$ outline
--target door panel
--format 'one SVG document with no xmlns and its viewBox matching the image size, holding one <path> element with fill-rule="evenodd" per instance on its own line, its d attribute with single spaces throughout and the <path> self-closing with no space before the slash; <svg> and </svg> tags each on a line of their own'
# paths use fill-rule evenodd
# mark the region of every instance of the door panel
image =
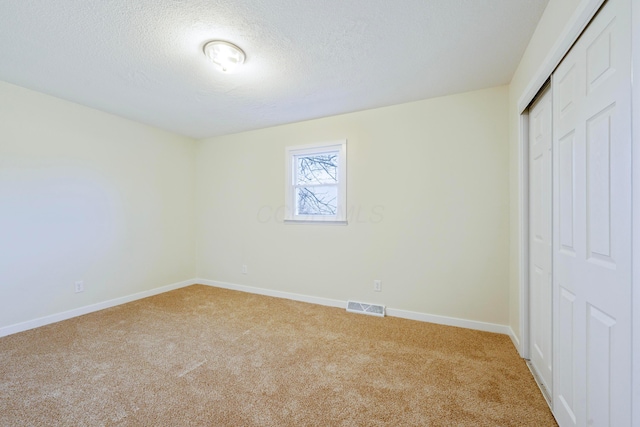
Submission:
<svg viewBox="0 0 640 427">
<path fill-rule="evenodd" d="M 588 392 L 587 411 L 587 419 L 593 426 L 605 426 L 610 425 L 610 415 L 611 405 L 601 403 L 609 401 L 611 388 L 611 374 L 610 370 L 612 359 L 611 339 L 614 334 L 615 320 L 595 307 L 588 304 L 587 333 L 587 388 Z"/>
<path fill-rule="evenodd" d="M 575 317 L 574 313 L 575 295 L 561 287 L 560 294 L 557 321 L 556 325 L 558 337 L 555 348 L 557 349 L 554 353 L 554 362 L 558 372 L 554 378 L 554 413 L 560 413 L 565 414 L 572 423 L 575 424 L 575 379 L 574 334 L 574 321 Z"/>
<path fill-rule="evenodd" d="M 612 115 L 615 111 L 615 105 L 611 105 L 586 122 L 586 139 L 587 161 L 586 169 L 587 201 L 587 256 L 590 261 L 597 260 L 601 262 L 608 263 L 615 267 L 611 254 L 611 229 L 612 225 L 610 220 L 611 204 L 611 173 L 610 160 Z"/>
<path fill-rule="evenodd" d="M 559 196 L 558 198 L 559 220 L 557 225 L 560 239 L 560 250 L 567 255 L 575 255 L 574 242 L 574 155 L 574 132 L 572 131 L 560 140 L 559 139 L 557 153 L 559 168 L 559 172 L 556 176 L 559 183 L 558 187 Z"/>
<path fill-rule="evenodd" d="M 553 281 L 554 311 L 557 323 L 554 327 L 554 344 L 558 350 L 554 355 L 554 412 L 561 426 L 629 426 L 631 421 L 631 205 L 630 0 L 608 0 L 552 76 L 553 92 L 559 94 L 554 100 L 553 172 L 554 176 L 553 216 L 554 220 Z"/>
<path fill-rule="evenodd" d="M 551 397 L 552 383 L 552 261 L 552 241 L 551 224 L 552 220 L 551 197 L 552 187 L 551 183 L 552 125 L 552 109 L 551 90 L 546 88 L 529 110 L 530 181 L 530 237 L 530 279 L 530 356 L 531 366 L 547 394 Z"/>
</svg>

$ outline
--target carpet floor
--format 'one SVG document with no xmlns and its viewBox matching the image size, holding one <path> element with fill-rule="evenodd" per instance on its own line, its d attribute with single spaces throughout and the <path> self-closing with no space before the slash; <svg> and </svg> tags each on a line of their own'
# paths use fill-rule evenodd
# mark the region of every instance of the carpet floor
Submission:
<svg viewBox="0 0 640 427">
<path fill-rule="evenodd" d="M 0 426 L 537 426 L 557 425 L 530 373 L 507 336 L 389 317 L 381 318 L 349 313 L 344 310 L 199 285 L 195 285 L 28 331 L 0 338 Z"/>
</svg>

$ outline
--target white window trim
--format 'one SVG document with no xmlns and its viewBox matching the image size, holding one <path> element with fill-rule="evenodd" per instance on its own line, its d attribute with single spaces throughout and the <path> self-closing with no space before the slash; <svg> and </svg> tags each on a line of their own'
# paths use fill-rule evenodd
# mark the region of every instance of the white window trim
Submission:
<svg viewBox="0 0 640 427">
<path fill-rule="evenodd" d="M 336 141 L 287 147 L 285 149 L 285 163 L 286 167 L 285 180 L 285 213 L 284 224 L 316 224 L 339 225 L 347 225 L 346 193 L 347 189 L 346 181 L 347 175 L 347 158 L 346 139 Z M 294 179 L 295 173 L 295 165 L 293 160 L 295 156 L 322 153 L 329 151 L 339 151 L 338 168 L 338 190 L 337 211 L 336 215 L 299 215 L 295 214 L 295 205 L 296 207 Z"/>
</svg>

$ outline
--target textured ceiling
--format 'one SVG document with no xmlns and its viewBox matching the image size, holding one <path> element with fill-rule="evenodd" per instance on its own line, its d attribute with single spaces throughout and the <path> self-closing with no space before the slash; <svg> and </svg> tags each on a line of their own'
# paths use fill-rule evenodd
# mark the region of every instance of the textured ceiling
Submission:
<svg viewBox="0 0 640 427">
<path fill-rule="evenodd" d="M 509 82 L 548 0 L 245 0 L 0 0 L 0 79 L 12 83 L 175 132 L 199 138 L 220 135 L 417 100 L 505 84 Z M 216 70 L 201 51 L 204 44 L 211 39 L 223 39 L 239 45 L 247 53 L 247 62 L 236 74 L 224 74 Z"/>
</svg>

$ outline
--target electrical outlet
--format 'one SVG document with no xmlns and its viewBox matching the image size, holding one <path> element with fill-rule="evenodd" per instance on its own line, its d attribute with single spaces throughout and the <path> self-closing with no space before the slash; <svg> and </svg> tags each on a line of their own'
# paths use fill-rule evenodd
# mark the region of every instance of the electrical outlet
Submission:
<svg viewBox="0 0 640 427">
<path fill-rule="evenodd" d="M 75 284 L 75 293 L 79 293 L 84 291 L 84 282 L 82 281 L 76 281 Z"/>
<path fill-rule="evenodd" d="M 248 266 L 246 265 L 242 265 L 241 269 L 241 273 L 246 275 L 247 273 L 248 275 Z"/>
<path fill-rule="evenodd" d="M 381 292 L 381 280 L 374 280 L 374 283 L 373 290 L 377 292 Z"/>
</svg>

